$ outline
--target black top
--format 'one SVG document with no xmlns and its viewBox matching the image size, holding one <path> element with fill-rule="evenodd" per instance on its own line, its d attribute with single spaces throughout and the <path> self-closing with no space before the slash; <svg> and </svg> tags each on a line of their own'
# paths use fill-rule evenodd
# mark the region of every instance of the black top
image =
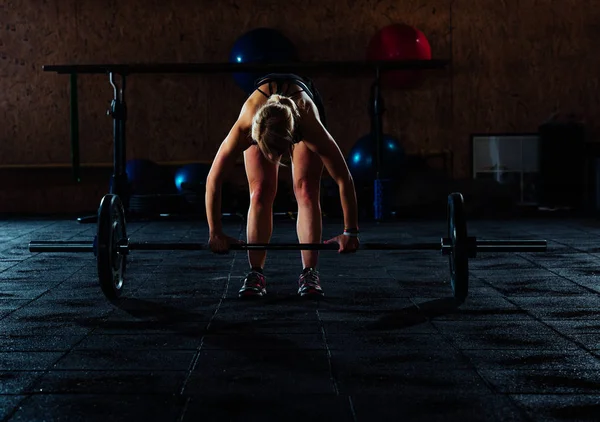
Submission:
<svg viewBox="0 0 600 422">
<path fill-rule="evenodd" d="M 304 92 L 315 102 L 316 98 L 315 94 L 309 86 L 310 84 L 298 75 L 290 73 L 272 73 L 256 80 L 255 84 L 256 90 L 257 90 L 268 98 L 272 95 L 275 94 L 291 97 L 299 93 Z M 303 138 L 299 130 L 295 130 L 293 140 L 293 144 L 300 142 Z M 269 87 L 269 92 L 268 94 L 261 90 L 259 87 L 267 83 Z M 294 84 L 300 87 L 300 89 L 290 93 L 291 84 Z M 285 90 L 283 89 L 285 85 Z"/>
</svg>

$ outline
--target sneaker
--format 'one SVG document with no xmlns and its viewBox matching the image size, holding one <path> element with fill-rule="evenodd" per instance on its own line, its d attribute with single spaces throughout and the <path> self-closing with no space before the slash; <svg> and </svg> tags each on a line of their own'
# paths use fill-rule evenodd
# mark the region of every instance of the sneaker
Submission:
<svg viewBox="0 0 600 422">
<path fill-rule="evenodd" d="M 262 274 L 256 271 L 250 271 L 243 281 L 243 285 L 239 291 L 239 298 L 250 297 L 261 297 L 266 295 L 266 277 Z"/>
<path fill-rule="evenodd" d="M 325 295 L 320 285 L 319 275 L 318 271 L 313 268 L 306 268 L 302 273 L 299 278 L 298 284 L 299 284 L 298 294 L 303 297 L 321 297 Z"/>
</svg>

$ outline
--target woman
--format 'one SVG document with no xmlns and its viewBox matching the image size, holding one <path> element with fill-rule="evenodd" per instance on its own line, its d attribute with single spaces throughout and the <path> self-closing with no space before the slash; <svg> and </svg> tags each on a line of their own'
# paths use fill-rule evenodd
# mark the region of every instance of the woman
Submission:
<svg viewBox="0 0 600 422">
<path fill-rule="evenodd" d="M 220 147 L 213 161 L 206 183 L 206 209 L 209 228 L 209 246 L 214 253 L 227 253 L 231 244 L 241 242 L 223 233 L 221 221 L 221 186 L 226 176 L 233 167 L 239 155 L 243 153 L 250 193 L 250 203 L 247 222 L 247 243 L 269 243 L 273 226 L 273 204 L 277 189 L 278 172 L 282 155 L 290 153 L 294 193 L 298 204 L 297 225 L 297 235 L 300 243 L 321 243 L 322 223 L 320 203 L 320 181 L 324 166 L 338 185 L 344 217 L 344 230 L 342 234 L 324 243 L 339 243 L 339 253 L 353 253 L 359 247 L 356 194 L 352 177 L 340 149 L 325 127 L 325 119 L 322 102 L 311 82 L 292 74 L 270 74 L 257 81 L 255 90 L 244 103 L 238 118 Z M 266 280 L 263 270 L 266 259 L 266 251 L 247 251 L 250 269 L 239 292 L 240 297 L 260 297 L 266 295 Z M 303 296 L 324 296 L 317 269 L 318 251 L 301 250 L 303 270 L 299 278 L 298 295 Z"/>
</svg>

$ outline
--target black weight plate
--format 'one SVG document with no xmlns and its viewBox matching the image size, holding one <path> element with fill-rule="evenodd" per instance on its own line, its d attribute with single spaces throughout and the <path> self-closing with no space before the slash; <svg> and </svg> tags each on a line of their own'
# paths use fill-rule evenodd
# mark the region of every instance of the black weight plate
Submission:
<svg viewBox="0 0 600 422">
<path fill-rule="evenodd" d="M 464 207 L 464 199 L 461 193 L 451 193 L 448 197 L 448 235 L 452 248 L 449 257 L 449 261 L 451 277 L 451 282 L 454 298 L 461 303 L 465 300 L 468 294 L 468 279 L 469 275 L 468 262 L 468 243 L 467 228 Z"/>
<path fill-rule="evenodd" d="M 98 210 L 97 241 L 97 266 L 100 286 L 106 297 L 110 300 L 117 299 L 121 294 L 124 282 L 124 275 L 126 267 L 126 256 L 119 252 L 118 244 L 127 242 L 127 237 L 124 210 L 121 200 L 117 195 L 111 194 L 107 194 L 102 199 Z"/>
</svg>

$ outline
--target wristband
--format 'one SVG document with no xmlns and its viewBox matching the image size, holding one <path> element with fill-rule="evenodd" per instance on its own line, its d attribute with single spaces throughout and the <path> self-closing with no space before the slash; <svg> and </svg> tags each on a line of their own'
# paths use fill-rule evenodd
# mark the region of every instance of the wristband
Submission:
<svg viewBox="0 0 600 422">
<path fill-rule="evenodd" d="M 354 237 L 358 237 L 358 231 L 354 232 L 344 231 L 343 234 L 345 236 Z"/>
</svg>

